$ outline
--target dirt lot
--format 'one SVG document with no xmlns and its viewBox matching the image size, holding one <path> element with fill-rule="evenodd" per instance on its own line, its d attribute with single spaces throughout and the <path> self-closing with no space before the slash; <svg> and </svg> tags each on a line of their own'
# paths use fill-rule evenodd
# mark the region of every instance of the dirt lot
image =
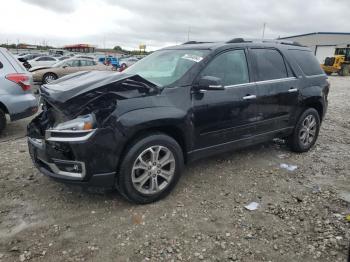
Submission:
<svg viewBox="0 0 350 262">
<path fill-rule="evenodd" d="M 115 191 L 103 194 L 87 192 L 75 187 L 67 187 L 39 174 L 30 161 L 24 135 L 25 126 L 29 120 L 9 124 L 5 134 L 0 137 L 0 261 L 288 261 L 345 261 L 350 237 L 349 223 L 345 218 L 350 212 L 350 99 L 350 78 L 332 77 L 329 110 L 322 127 L 317 145 L 310 152 L 303 154 L 292 153 L 284 145 L 273 143 L 262 145 L 196 162 L 188 166 L 175 191 L 167 199 L 151 205 L 137 206 L 124 201 Z M 254 211 L 248 211 L 243 207 L 254 200 L 261 205 Z M 288 171 L 280 167 L 281 162 L 299 166 L 295 171 Z"/>
</svg>

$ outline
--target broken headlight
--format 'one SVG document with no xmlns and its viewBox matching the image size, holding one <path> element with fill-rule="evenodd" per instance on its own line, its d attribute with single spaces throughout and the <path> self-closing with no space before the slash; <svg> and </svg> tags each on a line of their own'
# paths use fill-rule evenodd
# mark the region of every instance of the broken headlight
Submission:
<svg viewBox="0 0 350 262">
<path fill-rule="evenodd" d="M 59 124 L 53 129 L 61 131 L 63 130 L 72 131 L 84 131 L 82 130 L 88 131 L 94 129 L 96 126 L 96 119 L 94 114 L 87 114 L 89 115 L 80 116 L 75 119 L 62 123 Z"/>
</svg>

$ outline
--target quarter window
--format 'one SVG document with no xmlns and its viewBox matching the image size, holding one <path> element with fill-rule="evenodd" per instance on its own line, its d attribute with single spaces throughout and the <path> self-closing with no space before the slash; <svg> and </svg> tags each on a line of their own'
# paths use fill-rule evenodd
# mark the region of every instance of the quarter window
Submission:
<svg viewBox="0 0 350 262">
<path fill-rule="evenodd" d="M 216 77 L 221 79 L 224 86 L 241 84 L 249 82 L 249 76 L 247 63 L 245 54 L 244 50 L 233 50 L 221 54 L 215 57 L 203 71 L 202 70 L 201 76 L 211 76 Z"/>
<path fill-rule="evenodd" d="M 83 66 L 93 66 L 94 65 L 93 61 L 86 60 L 82 60 L 80 62 L 82 67 Z"/>
<path fill-rule="evenodd" d="M 310 76 L 315 75 L 324 74 L 324 73 L 319 63 L 316 58 L 311 51 L 297 50 L 290 50 L 291 53 L 299 66 L 306 76 Z"/>
<path fill-rule="evenodd" d="M 271 80 L 275 79 L 279 79 L 288 77 L 286 66 L 283 58 L 281 54 L 277 50 L 271 49 L 252 49 L 251 52 L 255 59 L 257 74 L 257 81 Z"/>
</svg>

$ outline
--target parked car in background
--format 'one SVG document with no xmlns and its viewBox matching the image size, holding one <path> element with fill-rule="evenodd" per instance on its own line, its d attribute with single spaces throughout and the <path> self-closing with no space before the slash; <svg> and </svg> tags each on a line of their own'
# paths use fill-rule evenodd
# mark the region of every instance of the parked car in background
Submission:
<svg viewBox="0 0 350 262">
<path fill-rule="evenodd" d="M 119 68 L 120 66 L 118 58 L 111 56 L 107 56 L 105 57 L 100 57 L 99 56 L 98 61 L 101 63 L 105 65 L 112 65 L 115 70 Z"/>
<path fill-rule="evenodd" d="M 32 76 L 7 49 L 0 48 L 0 133 L 3 131 L 6 125 L 6 114 L 9 115 L 10 120 L 13 121 L 28 117 L 36 113 L 38 109 L 37 101 L 31 92 Z"/>
<path fill-rule="evenodd" d="M 38 57 L 42 56 L 42 54 L 36 53 L 32 53 L 30 54 L 26 54 L 19 56 L 17 56 L 17 58 L 23 65 L 27 70 L 31 68 L 32 67 L 30 63 L 27 61 L 29 61 Z"/>
<path fill-rule="evenodd" d="M 74 58 L 70 58 L 59 62 L 50 67 L 34 67 L 29 70 L 33 74 L 33 78 L 34 82 L 42 83 L 46 84 L 51 82 L 63 76 L 80 71 L 111 71 L 113 67 L 104 65 L 90 59 Z"/>
<path fill-rule="evenodd" d="M 274 40 L 255 41 L 239 38 L 220 43 L 199 43 L 185 44 L 156 51 L 121 73 L 103 72 L 92 72 L 77 74 L 40 87 L 43 101 L 43 112 L 28 125 L 29 151 L 36 167 L 44 174 L 67 183 L 115 188 L 127 199 L 136 203 L 148 203 L 161 199 L 171 192 L 180 178 L 185 163 L 208 156 L 271 140 L 276 137 L 286 139 L 294 152 L 306 152 L 315 145 L 328 105 L 329 82 L 319 63 L 311 50 L 296 43 L 281 42 Z"/>
<path fill-rule="evenodd" d="M 125 68 L 129 67 L 130 66 L 139 61 L 139 59 L 135 57 L 127 57 L 129 58 L 124 58 L 120 59 L 119 63 L 120 65 L 120 67 Z"/>
<path fill-rule="evenodd" d="M 31 66 L 31 67 L 44 66 L 50 66 L 58 62 L 59 60 L 56 58 L 49 56 L 41 56 L 39 57 L 38 57 L 28 61 Z"/>
<path fill-rule="evenodd" d="M 70 56 L 62 56 L 57 59 L 60 61 L 61 61 L 71 58 Z"/>
<path fill-rule="evenodd" d="M 95 60 L 95 57 L 87 55 L 77 55 L 73 56 L 76 58 L 81 58 Z"/>
<path fill-rule="evenodd" d="M 25 60 L 29 61 L 38 57 L 43 56 L 43 54 L 37 53 L 29 53 L 31 54 L 26 54 L 22 56 L 18 57 L 19 58 L 25 59 Z"/>
</svg>

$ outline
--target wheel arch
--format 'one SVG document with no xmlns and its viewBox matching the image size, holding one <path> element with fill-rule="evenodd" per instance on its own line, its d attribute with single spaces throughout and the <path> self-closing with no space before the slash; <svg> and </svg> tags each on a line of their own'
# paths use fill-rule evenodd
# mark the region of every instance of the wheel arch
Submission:
<svg viewBox="0 0 350 262">
<path fill-rule="evenodd" d="M 321 123 L 322 122 L 324 114 L 324 106 L 322 102 L 321 103 L 321 98 L 316 98 L 310 98 L 306 100 L 303 104 L 304 108 L 313 108 L 318 112 L 320 119 Z"/>
<path fill-rule="evenodd" d="M 44 82 L 44 79 L 46 75 L 51 74 L 55 75 L 58 80 L 58 75 L 56 73 L 49 71 L 51 72 L 47 72 L 43 74 L 42 78 L 42 82 Z"/>
<path fill-rule="evenodd" d="M 178 127 L 174 125 L 158 125 L 156 126 L 155 126 L 144 128 L 139 129 L 128 137 L 122 151 L 122 159 L 126 153 L 129 148 L 129 145 L 139 140 L 152 134 L 160 134 L 158 133 L 164 134 L 172 138 L 178 143 L 182 150 L 183 156 L 186 163 L 187 159 L 187 144 L 184 132 Z"/>
<path fill-rule="evenodd" d="M 5 103 L 4 105 L 0 100 L 0 108 L 4 113 L 9 114 L 9 112 L 6 106 L 5 107 Z"/>
</svg>

